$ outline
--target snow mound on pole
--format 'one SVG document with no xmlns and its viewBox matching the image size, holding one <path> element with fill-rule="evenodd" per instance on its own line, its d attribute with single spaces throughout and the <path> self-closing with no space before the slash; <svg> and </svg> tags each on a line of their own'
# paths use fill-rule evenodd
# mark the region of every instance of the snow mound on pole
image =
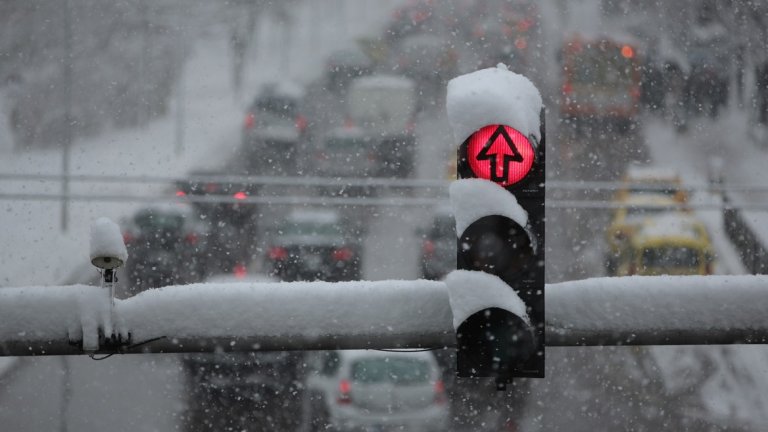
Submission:
<svg viewBox="0 0 768 432">
<path fill-rule="evenodd" d="M 538 90 L 530 80 L 522 75 L 509 71 L 505 65 L 500 64 L 495 68 L 484 69 L 454 78 L 448 83 L 446 104 L 449 120 L 453 129 L 456 143 L 460 144 L 473 133 L 485 126 L 493 124 L 507 125 L 519 131 L 526 136 L 534 136 L 539 142 L 541 138 L 539 127 L 542 98 Z"/>
<path fill-rule="evenodd" d="M 107 217 L 100 217 L 93 222 L 91 226 L 90 239 L 90 257 L 91 261 L 99 257 L 114 257 L 119 259 L 123 262 L 127 261 L 128 255 L 119 226 Z"/>
<path fill-rule="evenodd" d="M 447 286 L 450 305 L 453 317 L 453 325 L 456 330 L 468 318 L 472 315 L 487 308 L 501 308 L 513 313 L 521 318 L 529 326 L 530 320 L 526 312 L 525 304 L 515 291 L 511 288 L 498 277 L 487 273 L 478 271 L 456 270 L 448 274 L 445 280 Z"/>
<path fill-rule="evenodd" d="M 486 216 L 496 215 L 508 217 L 524 228 L 527 224 L 528 215 L 526 211 L 519 205 L 515 197 L 498 184 L 482 179 L 461 179 L 451 183 L 449 190 L 450 199 L 456 221 L 457 237 L 461 235 L 474 221 Z"/>
</svg>

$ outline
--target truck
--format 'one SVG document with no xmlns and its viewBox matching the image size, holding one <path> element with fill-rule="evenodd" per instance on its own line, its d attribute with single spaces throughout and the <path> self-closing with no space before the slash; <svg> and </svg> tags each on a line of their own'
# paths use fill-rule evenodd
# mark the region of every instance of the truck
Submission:
<svg viewBox="0 0 768 432">
<path fill-rule="evenodd" d="M 412 79 L 403 76 L 379 74 L 357 78 L 351 83 L 348 91 L 347 114 L 348 121 L 364 132 L 371 140 L 374 151 L 380 164 L 378 174 L 407 177 L 413 174 L 414 153 L 416 149 L 415 128 L 415 119 L 417 103 L 416 84 Z"/>
</svg>

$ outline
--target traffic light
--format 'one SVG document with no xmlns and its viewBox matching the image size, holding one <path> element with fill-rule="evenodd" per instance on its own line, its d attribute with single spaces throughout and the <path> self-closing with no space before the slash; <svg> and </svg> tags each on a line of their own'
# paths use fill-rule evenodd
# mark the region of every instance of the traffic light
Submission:
<svg viewBox="0 0 768 432">
<path fill-rule="evenodd" d="M 471 212 L 479 217 L 462 223 L 457 220 L 459 236 L 457 240 L 457 269 L 485 273 L 497 277 L 507 289 L 513 290 L 525 306 L 516 311 L 490 304 L 466 317 L 457 327 L 457 372 L 459 377 L 495 377 L 501 389 L 515 377 L 544 377 L 544 240 L 545 146 L 544 109 L 539 114 L 540 140 L 533 134 L 525 135 L 511 126 L 500 124 L 490 124 L 475 131 L 458 148 L 457 175 L 459 179 L 479 179 L 463 188 L 465 194 L 473 194 L 474 207 Z M 472 289 L 483 290 L 491 283 L 478 281 Z M 498 210 L 504 201 L 512 209 L 508 212 Z M 452 199 L 457 207 L 452 186 Z M 516 217 L 514 209 L 522 209 Z"/>
</svg>

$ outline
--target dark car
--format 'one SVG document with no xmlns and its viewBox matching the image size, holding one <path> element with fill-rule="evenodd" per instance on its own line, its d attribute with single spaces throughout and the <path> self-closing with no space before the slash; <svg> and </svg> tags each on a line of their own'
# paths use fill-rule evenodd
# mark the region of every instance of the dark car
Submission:
<svg viewBox="0 0 768 432">
<path fill-rule="evenodd" d="M 242 143 L 242 152 L 253 170 L 265 175 L 265 170 L 270 171 L 266 174 L 293 174 L 298 168 L 299 146 L 305 135 L 307 128 L 307 120 L 301 113 L 301 104 L 303 97 L 303 90 L 292 83 L 271 83 L 264 86 L 247 110 L 243 126 Z"/>
<path fill-rule="evenodd" d="M 431 221 L 431 225 L 422 231 L 422 242 L 421 267 L 422 277 L 426 279 L 439 279 L 443 277 L 448 273 L 456 268 L 456 261 L 457 239 L 455 224 L 455 220 L 451 213 L 446 209 L 437 209 Z"/>
<path fill-rule="evenodd" d="M 132 294 L 145 289 L 169 285 L 199 281 L 205 273 L 205 256 L 208 227 L 201 223 L 197 214 L 190 206 L 179 203 L 171 205 L 143 208 L 135 213 L 132 218 L 124 223 L 123 236 L 129 255 L 125 269 L 127 280 L 123 285 Z"/>
<path fill-rule="evenodd" d="M 310 280 L 341 281 L 361 279 L 361 248 L 355 238 L 342 231 L 341 215 L 335 211 L 323 210 L 302 210 L 292 212 L 284 222 L 275 227 L 270 237 L 270 244 L 267 254 L 267 271 L 273 276 L 285 281 Z"/>
<path fill-rule="evenodd" d="M 329 89 L 334 90 L 344 89 L 354 78 L 370 74 L 373 68 L 372 62 L 368 55 L 357 49 L 346 49 L 333 52 L 328 58 L 326 64 L 326 77 Z"/>
<path fill-rule="evenodd" d="M 244 202 L 250 197 L 258 194 L 258 187 L 250 183 L 230 180 L 229 173 L 222 171 L 196 171 L 190 174 L 189 180 L 178 181 L 176 196 L 189 198 L 200 217 L 200 222 L 208 225 L 206 241 L 206 273 L 230 272 L 238 265 L 246 265 L 254 252 L 258 226 L 258 208 L 256 204 Z"/>
<path fill-rule="evenodd" d="M 282 430 L 297 430 L 300 425 L 300 416 L 294 414 L 301 411 L 303 375 L 303 354 L 299 352 L 250 352 L 246 353 L 226 353 L 190 354 L 183 357 L 182 362 L 187 384 L 186 431 L 193 432 L 235 430 L 263 431 Z"/>
</svg>

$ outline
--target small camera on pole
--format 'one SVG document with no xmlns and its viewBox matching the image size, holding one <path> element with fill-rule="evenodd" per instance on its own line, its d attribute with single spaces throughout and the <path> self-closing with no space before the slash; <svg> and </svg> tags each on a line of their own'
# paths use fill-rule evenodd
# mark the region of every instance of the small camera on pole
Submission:
<svg viewBox="0 0 768 432">
<path fill-rule="evenodd" d="M 111 308 L 114 307 L 115 287 L 117 280 L 116 273 L 116 269 L 123 265 L 128 257 L 127 250 L 121 233 L 117 224 L 107 218 L 103 217 L 98 219 L 92 224 L 91 230 L 90 256 L 92 264 L 101 270 L 102 278 L 101 285 L 109 290 Z"/>
</svg>

